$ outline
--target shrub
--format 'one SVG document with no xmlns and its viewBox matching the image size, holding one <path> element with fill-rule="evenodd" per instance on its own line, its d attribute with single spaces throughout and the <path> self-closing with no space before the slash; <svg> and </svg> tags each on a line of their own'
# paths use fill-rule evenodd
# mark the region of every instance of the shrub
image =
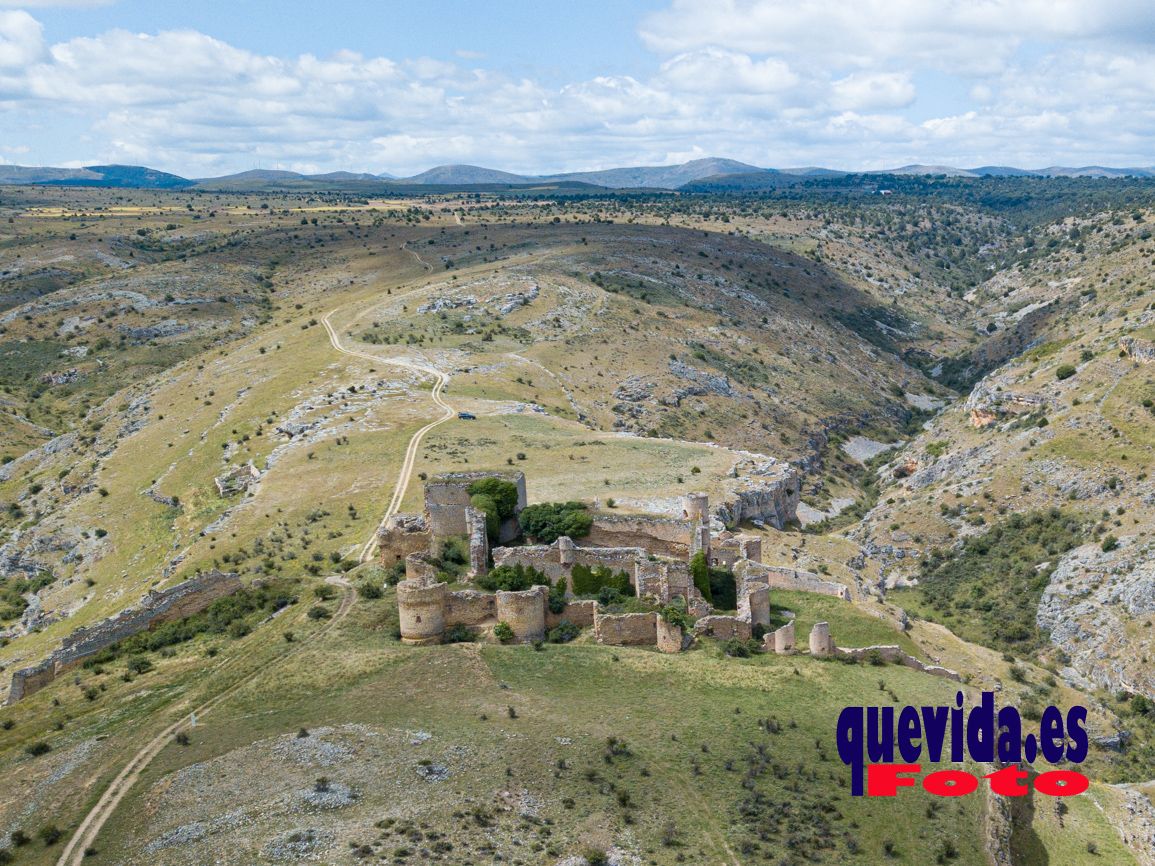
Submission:
<svg viewBox="0 0 1155 866">
<path fill-rule="evenodd" d="M 710 593 L 708 597 L 714 607 L 720 610 L 734 610 L 737 606 L 737 594 L 735 578 L 733 573 L 727 569 L 715 567 L 708 567 L 708 576 Z"/>
<path fill-rule="evenodd" d="M 495 625 L 493 633 L 495 638 L 504 643 L 514 639 L 515 635 L 511 626 L 507 623 L 503 621 Z"/>
<path fill-rule="evenodd" d="M 666 606 L 662 609 L 660 614 L 663 620 L 672 626 L 676 626 L 686 629 L 690 628 L 692 624 L 691 619 L 686 609 L 685 601 L 679 597 L 674 600 L 671 604 Z"/>
<path fill-rule="evenodd" d="M 707 602 L 712 602 L 709 567 L 705 552 L 700 550 L 691 557 L 690 564 L 690 571 L 695 586 Z"/>
<path fill-rule="evenodd" d="M 631 589 L 628 575 L 625 571 L 613 572 L 608 568 L 603 566 L 590 567 L 583 564 L 578 564 L 573 566 L 571 573 L 574 594 L 581 597 L 596 596 L 605 588 L 611 588 L 623 595 L 627 595 Z"/>
<path fill-rule="evenodd" d="M 37 834 L 47 848 L 59 842 L 63 836 L 63 831 L 58 828 L 55 824 L 48 824 L 41 828 Z"/>
<path fill-rule="evenodd" d="M 501 519 L 496 501 L 490 495 L 478 493 L 470 496 L 470 504 L 476 509 L 485 514 L 486 524 L 486 534 L 491 543 L 497 541 L 500 534 Z"/>
<path fill-rule="evenodd" d="M 564 581 L 559 580 L 557 584 L 551 586 L 549 593 L 548 602 L 549 611 L 554 614 L 559 614 L 564 611 L 567 603 L 566 596 L 566 586 Z"/>
<path fill-rule="evenodd" d="M 459 623 L 448 628 L 443 635 L 443 643 L 462 643 L 473 642 L 475 639 L 475 634 L 466 626 Z"/>
<path fill-rule="evenodd" d="M 151 670 L 153 666 L 150 660 L 143 656 L 135 656 L 130 658 L 127 664 L 128 671 L 135 674 L 142 674 Z"/>
<path fill-rule="evenodd" d="M 984 534 L 968 537 L 960 548 L 946 551 L 933 548 L 920 562 L 920 584 L 913 590 L 943 623 L 965 639 L 1008 653 L 1030 653 L 1045 642 L 1045 635 L 1040 632 L 1035 615 L 1042 594 L 1061 555 L 1082 543 L 1086 529 L 1079 517 L 1054 509 L 1016 514 L 996 524 Z"/>
<path fill-rule="evenodd" d="M 528 536 L 541 543 L 551 544 L 563 535 L 573 538 L 584 537 L 589 534 L 593 519 L 584 503 L 573 501 L 561 503 L 544 503 L 529 506 L 522 510 L 518 518 L 522 531 Z"/>
<path fill-rule="evenodd" d="M 738 658 L 748 658 L 753 655 L 752 640 L 748 641 L 737 637 L 734 637 L 727 640 L 723 645 L 723 652 L 728 656 Z"/>
<path fill-rule="evenodd" d="M 597 595 L 597 600 L 599 604 L 605 607 L 620 604 L 625 601 L 625 597 L 619 589 L 613 586 L 603 586 L 599 591 Z"/>
<path fill-rule="evenodd" d="M 37 741 L 27 746 L 25 750 L 30 756 L 36 757 L 44 755 L 51 751 L 51 746 L 47 743 L 43 741 Z"/>
<path fill-rule="evenodd" d="M 519 591 L 528 589 L 535 585 L 550 585 L 550 581 L 544 573 L 533 567 L 519 563 L 512 566 L 503 565 L 490 570 L 487 574 L 476 578 L 474 582 L 480 588 L 491 591 Z"/>
<path fill-rule="evenodd" d="M 326 619 L 331 617 L 331 612 L 326 608 L 322 606 L 314 606 L 308 611 L 307 615 L 309 619 L 316 620 Z"/>
<path fill-rule="evenodd" d="M 550 643 L 566 643 L 573 640 L 580 634 L 581 628 L 567 620 L 562 620 L 558 625 L 549 631 L 547 638 Z"/>
<path fill-rule="evenodd" d="M 405 579 L 405 565 L 404 561 L 398 561 L 389 566 L 386 570 L 385 581 L 386 585 L 391 586 L 396 586 L 401 580 Z"/>
<path fill-rule="evenodd" d="M 1109 535 L 1101 542 L 1101 550 L 1104 552 L 1109 552 L 1115 550 L 1119 545 L 1117 537 L 1113 535 Z"/>
<path fill-rule="evenodd" d="M 370 600 L 383 598 L 383 589 L 377 584 L 371 581 L 367 581 L 359 584 L 357 588 L 357 592 L 363 599 Z"/>
<path fill-rule="evenodd" d="M 1076 367 L 1070 364 L 1063 364 L 1056 369 L 1056 378 L 1059 380 L 1065 380 L 1075 375 L 1076 371 Z"/>
<path fill-rule="evenodd" d="M 505 479 L 490 477 L 473 482 L 468 489 L 471 499 L 471 505 L 486 514 L 487 534 L 491 541 L 498 539 L 501 523 L 516 513 L 519 496 L 517 485 Z"/>
<path fill-rule="evenodd" d="M 518 488 L 515 483 L 502 478 L 492 477 L 481 479 L 472 483 L 467 490 L 471 495 L 478 494 L 490 496 L 498 507 L 498 512 L 502 518 L 512 516 L 516 510 L 519 497 Z"/>
</svg>

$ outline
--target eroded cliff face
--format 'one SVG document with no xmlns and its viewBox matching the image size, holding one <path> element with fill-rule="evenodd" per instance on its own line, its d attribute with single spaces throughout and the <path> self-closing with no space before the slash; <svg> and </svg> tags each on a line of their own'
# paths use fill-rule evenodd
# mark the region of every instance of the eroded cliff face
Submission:
<svg viewBox="0 0 1155 866">
<path fill-rule="evenodd" d="M 1063 650 L 1070 659 L 1070 667 L 1063 671 L 1064 676 L 1077 682 L 1084 680 L 1110 690 L 1124 689 L 1155 697 L 1155 627 L 1150 625 L 1155 619 L 1155 543 L 1136 537 L 1123 537 L 1114 551 L 1104 552 L 1100 545 L 1088 544 L 1072 549 L 1060 560 L 1041 599 L 1037 615 L 1038 626 L 1049 631 L 1051 642 Z"/>
<path fill-rule="evenodd" d="M 796 468 L 784 462 L 767 459 L 747 467 L 740 467 L 738 476 L 730 482 L 725 499 L 714 509 L 714 516 L 728 526 L 736 526 L 744 521 L 762 521 L 779 530 L 797 519 L 796 512 L 800 500 L 801 474 Z"/>
</svg>

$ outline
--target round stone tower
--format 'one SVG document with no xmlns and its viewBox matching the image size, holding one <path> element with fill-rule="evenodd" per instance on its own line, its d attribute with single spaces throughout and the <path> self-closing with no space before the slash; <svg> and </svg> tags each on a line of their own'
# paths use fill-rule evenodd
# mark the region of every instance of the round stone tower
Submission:
<svg viewBox="0 0 1155 866">
<path fill-rule="evenodd" d="M 419 646 L 440 643 L 445 626 L 444 615 L 446 596 L 446 583 L 428 584 L 422 581 L 404 580 L 397 585 L 397 599 L 402 643 Z"/>
<path fill-rule="evenodd" d="M 685 516 L 692 521 L 699 524 L 709 522 L 709 499 L 706 493 L 698 492 L 688 494 L 682 497 L 682 505 Z"/>
<path fill-rule="evenodd" d="M 809 638 L 809 644 L 810 652 L 813 657 L 831 657 L 834 652 L 834 642 L 830 634 L 829 624 L 825 622 L 818 622 L 813 626 Z"/>
<path fill-rule="evenodd" d="M 508 624 L 512 629 L 517 640 L 521 642 L 531 642 L 545 639 L 545 613 L 547 605 L 548 588 L 541 586 L 536 586 L 526 591 L 498 591 L 496 602 L 497 619 Z"/>
</svg>

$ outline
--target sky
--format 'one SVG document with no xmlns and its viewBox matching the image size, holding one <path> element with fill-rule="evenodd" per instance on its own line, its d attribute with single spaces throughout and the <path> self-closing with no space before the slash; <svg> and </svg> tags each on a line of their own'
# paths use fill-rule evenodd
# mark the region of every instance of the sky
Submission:
<svg viewBox="0 0 1155 866">
<path fill-rule="evenodd" d="M 1150 0 L 496 0 L 187 0 L 0 0 L 0 162 L 27 165 L 143 164 L 189 177 L 207 177 L 260 167 L 312 172 L 343 170 L 408 176 L 441 163 L 471 163 L 527 174 L 674 163 L 705 156 L 729 157 L 764 167 L 823 166 L 864 171 L 916 163 L 960 166 L 1155 165 L 1155 3 Z"/>
</svg>

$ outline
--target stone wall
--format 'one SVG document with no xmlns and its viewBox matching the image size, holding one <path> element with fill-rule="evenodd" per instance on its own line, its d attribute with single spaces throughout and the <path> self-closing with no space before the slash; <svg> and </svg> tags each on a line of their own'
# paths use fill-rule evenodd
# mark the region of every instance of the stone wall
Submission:
<svg viewBox="0 0 1155 866">
<path fill-rule="evenodd" d="M 947 678 L 956 681 L 961 681 L 961 676 L 955 671 L 939 666 L 926 664 L 903 651 L 898 645 L 879 645 L 855 648 L 846 648 L 838 647 L 833 650 L 838 657 L 852 658 L 858 660 L 865 660 L 875 656 L 889 663 L 900 664 L 931 675 Z"/>
<path fill-rule="evenodd" d="M 468 532 L 468 541 L 470 565 L 469 573 L 471 577 L 483 576 L 487 573 L 489 550 L 486 522 L 486 514 L 471 506 L 466 508 L 466 521 Z"/>
<path fill-rule="evenodd" d="M 625 571 L 629 576 L 632 584 L 636 583 L 637 562 L 646 558 L 645 551 L 639 548 L 609 548 L 575 547 L 570 539 L 562 536 L 552 546 L 494 547 L 493 556 L 495 566 L 520 564 L 533 567 L 542 572 L 555 584 L 564 579 L 568 590 L 572 592 L 572 584 L 569 579 L 573 565 L 580 564 L 591 567 L 602 566 L 616 572 Z"/>
<path fill-rule="evenodd" d="M 637 564 L 635 586 L 638 597 L 649 597 L 662 604 L 668 604 L 676 598 L 683 598 L 690 607 L 697 602 L 702 601 L 701 594 L 694 585 L 688 563 L 682 560 L 652 559 L 639 559 Z"/>
<path fill-rule="evenodd" d="M 657 625 L 658 615 L 654 613 L 603 614 L 595 614 L 594 623 L 595 640 L 602 644 L 618 646 L 646 645 L 653 646 L 657 641 Z"/>
<path fill-rule="evenodd" d="M 598 606 L 598 602 L 594 600 L 576 600 L 567 603 L 561 613 L 555 614 L 549 611 L 547 605 L 546 616 L 546 629 L 552 629 L 564 620 L 582 628 L 593 626 L 595 616 Z"/>
<path fill-rule="evenodd" d="M 213 571 L 190 579 L 165 590 L 148 592 L 135 607 L 129 608 L 111 618 L 74 632 L 62 640 L 60 647 L 40 664 L 14 672 L 7 703 L 11 704 L 44 687 L 62 672 L 81 664 L 88 657 L 122 640 L 166 622 L 187 617 L 203 610 L 217 599 L 237 592 L 244 586 L 236 574 Z"/>
<path fill-rule="evenodd" d="M 589 547 L 638 547 L 657 555 L 686 558 L 690 555 L 695 525 L 690 520 L 640 515 L 617 515 L 595 514 L 589 535 L 576 541 L 579 545 Z"/>
<path fill-rule="evenodd" d="M 477 626 L 494 622 L 497 620 L 496 597 L 491 593 L 468 590 L 448 592 L 445 599 L 445 607 L 443 617 L 446 628 L 456 625 Z"/>
<path fill-rule="evenodd" d="M 437 567 L 431 562 L 428 554 L 424 552 L 416 552 L 408 555 L 405 559 L 405 568 L 406 580 L 422 583 L 431 583 L 436 582 L 438 571 Z"/>
<path fill-rule="evenodd" d="M 394 516 L 378 531 L 378 546 L 381 564 L 387 567 L 403 561 L 409 554 L 429 551 L 431 538 L 424 516 L 412 514 L 399 514 Z"/>
<path fill-rule="evenodd" d="M 792 621 L 771 632 L 766 633 L 763 638 L 765 651 L 774 651 L 777 654 L 789 654 L 795 650 L 795 625 Z"/>
<path fill-rule="evenodd" d="M 548 588 L 544 586 L 536 586 L 528 590 L 520 591 L 497 591 L 496 596 L 496 613 L 498 621 L 508 624 L 512 629 L 517 640 L 524 642 L 543 640 L 545 635 L 545 612 L 547 608 Z"/>
<path fill-rule="evenodd" d="M 6 701 L 7 705 L 14 704 L 28 695 L 32 694 L 50 684 L 56 677 L 55 659 L 51 656 L 34 666 L 18 670 L 13 673 L 9 692 Z"/>
<path fill-rule="evenodd" d="M 658 650 L 664 653 L 677 653 L 683 651 L 684 631 L 680 626 L 670 624 L 659 616 L 656 620 L 656 643 Z"/>
<path fill-rule="evenodd" d="M 745 585 L 739 595 L 737 616 L 753 625 L 769 626 L 770 622 L 770 596 L 768 587 L 757 583 Z"/>
<path fill-rule="evenodd" d="M 725 640 L 735 637 L 746 641 L 752 637 L 751 624 L 735 616 L 715 615 L 700 618 L 694 625 L 694 634 Z"/>
<path fill-rule="evenodd" d="M 739 561 L 735 566 L 735 575 L 742 580 L 763 582 L 772 589 L 801 591 L 837 597 L 849 601 L 851 597 L 850 589 L 846 585 L 822 578 L 818 574 L 782 566 L 769 566 L 747 561 Z"/>
</svg>

